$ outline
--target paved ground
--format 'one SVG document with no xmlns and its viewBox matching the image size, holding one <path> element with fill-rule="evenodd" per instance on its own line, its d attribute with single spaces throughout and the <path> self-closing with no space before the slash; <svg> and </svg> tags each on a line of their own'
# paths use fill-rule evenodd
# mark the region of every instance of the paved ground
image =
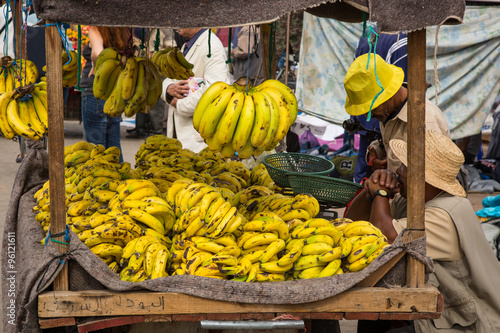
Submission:
<svg viewBox="0 0 500 333">
<path fill-rule="evenodd" d="M 2 172 L 0 172 L 0 231 L 3 236 L 3 229 L 6 216 L 6 212 L 9 202 L 13 184 L 19 165 L 14 161 L 19 152 L 19 144 L 13 141 L 0 138 L 0 146 L 2 150 L 2 154 L 0 154 L 0 164 L 2 167 Z M 65 146 L 83 140 L 82 126 L 76 121 L 65 121 Z M 144 140 L 125 139 L 125 128 L 122 128 L 122 140 L 121 142 L 125 161 L 131 162 L 133 165 L 135 153 Z M 496 194 L 474 193 L 469 195 L 475 211 L 482 208 L 481 202 L 484 197 Z M 356 333 L 356 322 L 343 320 L 341 323 L 342 333 Z M 2 325 L 0 321 L 0 333 L 2 330 Z M 339 210 L 340 215 L 343 210 Z"/>
</svg>

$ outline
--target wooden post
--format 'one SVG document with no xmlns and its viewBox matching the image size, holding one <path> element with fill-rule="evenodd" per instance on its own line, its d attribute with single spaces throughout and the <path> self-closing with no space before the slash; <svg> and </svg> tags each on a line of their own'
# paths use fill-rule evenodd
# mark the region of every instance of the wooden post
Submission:
<svg viewBox="0 0 500 333">
<path fill-rule="evenodd" d="M 270 76 L 270 67 L 271 69 L 271 73 L 275 73 L 276 67 L 274 59 L 274 54 L 270 54 L 270 49 L 269 51 L 270 44 L 274 41 L 271 41 L 271 24 L 261 24 L 260 27 L 261 40 L 262 52 L 262 62 L 264 74 L 264 79 L 266 80 L 274 78 L 274 74 Z M 272 55 L 271 62 L 270 61 L 270 55 Z"/>
<path fill-rule="evenodd" d="M 423 29 L 408 33 L 408 130 L 407 137 L 408 149 L 407 153 L 408 157 L 408 195 L 407 214 L 408 222 L 407 226 L 411 231 L 407 233 L 404 242 L 410 241 L 424 236 L 425 182 L 425 94 L 427 87 L 425 75 L 426 61 L 426 30 Z M 411 255 L 407 255 L 407 287 L 422 287 L 424 284 L 424 264 L 415 259 Z"/>
<path fill-rule="evenodd" d="M 62 45 L 61 36 L 54 22 L 46 21 L 46 63 L 48 119 L 49 135 L 48 134 L 49 152 L 49 169 L 50 181 L 49 185 L 50 195 L 50 211 L 51 223 L 50 230 L 52 234 L 62 233 L 66 230 L 65 184 L 64 167 L 64 132 L 63 91 L 61 82 L 62 78 Z M 67 263 L 66 264 L 54 281 L 54 290 L 69 290 Z M 67 252 L 68 248 L 62 244 L 55 243 L 61 253 Z M 60 241 L 64 241 L 64 236 L 55 238 Z"/>
<path fill-rule="evenodd" d="M 290 12 L 287 16 L 287 20 L 286 41 L 286 50 L 285 69 L 285 85 L 288 85 L 289 65 L 289 56 L 290 30 L 291 16 Z"/>
</svg>

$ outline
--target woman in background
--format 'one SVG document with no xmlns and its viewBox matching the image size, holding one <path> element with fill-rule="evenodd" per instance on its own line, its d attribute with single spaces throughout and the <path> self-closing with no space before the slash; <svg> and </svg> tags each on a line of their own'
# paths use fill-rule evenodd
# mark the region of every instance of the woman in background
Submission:
<svg viewBox="0 0 500 333">
<path fill-rule="evenodd" d="M 82 54 L 86 62 L 83 71 L 80 86 L 84 89 L 82 93 L 82 118 L 85 140 L 96 145 L 100 144 L 107 148 L 115 146 L 121 149 L 120 140 L 120 125 L 121 117 L 111 117 L 105 114 L 103 111 L 105 101 L 95 98 L 93 91 L 93 84 L 95 71 L 94 67 L 98 56 L 103 49 L 110 47 L 114 48 L 121 52 L 125 51 L 132 42 L 132 40 L 129 28 L 121 27 L 91 27 L 89 31 L 89 44 L 83 49 Z M 123 153 L 120 156 L 120 164 L 123 160 Z"/>
</svg>

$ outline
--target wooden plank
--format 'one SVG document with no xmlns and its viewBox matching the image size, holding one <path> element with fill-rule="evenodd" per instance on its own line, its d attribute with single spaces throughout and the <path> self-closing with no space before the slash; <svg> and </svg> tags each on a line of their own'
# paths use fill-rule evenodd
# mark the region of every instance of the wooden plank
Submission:
<svg viewBox="0 0 500 333">
<path fill-rule="evenodd" d="M 363 280 L 356 285 L 356 287 L 371 287 L 375 286 L 375 285 L 395 264 L 399 262 L 399 261 L 406 253 L 404 250 L 390 260 L 374 272 L 364 280 Z"/>
<path fill-rule="evenodd" d="M 425 182 L 425 135 L 425 96 L 427 85 L 425 76 L 426 60 L 426 29 L 408 32 L 408 130 L 407 137 L 408 149 L 407 153 L 408 157 L 408 201 L 407 212 L 408 224 L 407 226 L 410 231 L 403 240 L 405 242 L 413 240 L 424 236 Z M 412 288 L 420 286 L 424 284 L 424 275 L 423 264 L 408 254 L 407 259 L 407 286 Z"/>
<path fill-rule="evenodd" d="M 50 230 L 52 234 L 56 234 L 66 231 L 66 225 L 65 188 L 64 165 L 64 119 L 63 90 L 61 82 L 62 74 L 62 47 L 61 36 L 56 25 L 52 22 L 47 21 L 45 30 L 46 42 L 46 63 L 48 119 L 48 126 L 50 130 L 50 134 L 48 137 L 49 155 L 50 195 L 50 213 L 51 225 Z M 54 281 L 54 290 L 69 290 L 67 263 Z M 68 247 L 63 244 L 55 243 L 61 253 L 67 252 Z M 64 241 L 64 236 L 54 238 L 60 241 Z"/>
<path fill-rule="evenodd" d="M 78 333 L 83 333 L 100 330 L 107 328 L 122 326 L 129 325 L 141 322 L 144 322 L 144 316 L 123 316 L 119 317 L 100 319 L 86 322 L 78 325 Z"/>
<path fill-rule="evenodd" d="M 258 321 L 271 320 L 275 318 L 275 317 L 274 313 L 241 313 L 241 320 L 260 320 Z"/>
<path fill-rule="evenodd" d="M 379 319 L 380 313 L 376 312 L 346 312 L 343 317 L 347 320 L 375 320 Z"/>
<path fill-rule="evenodd" d="M 427 285 L 421 288 L 354 288 L 335 296 L 319 301 L 302 304 L 252 304 L 211 300 L 198 297 L 175 293 L 141 292 L 130 292 L 124 293 L 105 291 L 83 291 L 79 292 L 63 291 L 51 291 L 40 294 L 38 298 L 38 313 L 40 318 L 134 315 L 152 315 L 157 314 L 190 315 L 213 313 L 288 313 L 293 312 L 302 313 L 339 312 L 412 312 L 416 309 L 420 312 L 436 312 L 437 308 L 439 293 L 436 288 Z"/>
<path fill-rule="evenodd" d="M 60 318 L 40 319 L 39 321 L 40 329 L 48 329 L 58 327 L 72 326 L 76 324 L 75 318 L 73 317 L 68 317 L 66 318 Z"/>
</svg>

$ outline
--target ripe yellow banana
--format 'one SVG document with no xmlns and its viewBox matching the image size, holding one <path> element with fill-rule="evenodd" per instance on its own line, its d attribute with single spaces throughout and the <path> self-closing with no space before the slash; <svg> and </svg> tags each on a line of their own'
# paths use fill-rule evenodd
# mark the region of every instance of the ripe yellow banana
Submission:
<svg viewBox="0 0 500 333">
<path fill-rule="evenodd" d="M 162 235 L 165 235 L 165 229 L 163 223 L 161 222 L 155 217 L 139 209 L 133 208 L 127 211 L 129 216 L 153 229 Z"/>
<path fill-rule="evenodd" d="M 110 96 L 105 96 L 109 85 L 113 85 L 114 87 L 115 82 L 108 82 L 112 76 L 116 69 L 120 67 L 120 61 L 116 59 L 108 59 L 103 62 L 96 72 L 94 79 L 93 88 L 94 97 L 105 100 Z"/>
<path fill-rule="evenodd" d="M 30 139 L 35 140 L 39 140 L 40 136 L 31 128 L 31 124 L 28 122 L 25 122 L 27 115 L 27 120 L 29 121 L 29 116 L 27 108 L 25 108 L 23 103 L 20 111 L 19 107 L 18 102 L 14 99 L 12 99 L 7 106 L 7 118 L 10 126 L 17 134 Z M 21 114 L 20 112 L 21 110 L 23 113 Z"/>
<path fill-rule="evenodd" d="M 231 98 L 235 91 L 232 89 L 224 89 L 219 96 L 212 101 L 205 110 L 202 118 L 200 122 L 199 133 L 204 138 L 209 138 L 213 136 L 218 123 L 222 116 Z"/>
<path fill-rule="evenodd" d="M 15 91 L 9 91 L 11 92 L 6 92 L 0 95 L 0 129 L 2 133 L 6 139 L 12 139 L 16 134 L 14 130 L 9 123 L 7 109 L 14 95 Z M 1 73 L 0 76 L 4 76 Z"/>
<path fill-rule="evenodd" d="M 292 90 L 288 86 L 277 80 L 271 79 L 265 81 L 254 89 L 259 90 L 263 90 L 268 88 L 276 90 L 281 93 L 283 97 L 286 101 L 289 107 L 290 117 L 290 124 L 287 126 L 291 126 L 295 122 L 298 112 L 298 106 L 296 97 Z"/>
<path fill-rule="evenodd" d="M 137 65 L 137 76 L 135 89 L 133 94 L 127 102 L 124 111 L 126 117 L 131 117 L 141 110 L 141 104 L 146 100 L 148 92 L 148 84 L 147 75 L 145 68 L 144 62 L 138 60 Z"/>
<path fill-rule="evenodd" d="M 257 91 L 252 94 L 252 96 L 254 101 L 255 117 L 252 130 L 250 136 L 250 141 L 253 147 L 256 148 L 260 147 L 262 143 L 266 138 L 270 130 L 271 116 L 271 112 L 269 104 L 267 100 L 263 94 Z"/>
<path fill-rule="evenodd" d="M 244 104 L 245 94 L 240 91 L 236 91 L 229 101 L 226 109 L 220 120 L 220 127 L 219 131 L 214 134 L 218 136 L 218 141 L 223 145 L 232 144 L 232 141 L 235 129 L 242 109 Z"/>
</svg>

